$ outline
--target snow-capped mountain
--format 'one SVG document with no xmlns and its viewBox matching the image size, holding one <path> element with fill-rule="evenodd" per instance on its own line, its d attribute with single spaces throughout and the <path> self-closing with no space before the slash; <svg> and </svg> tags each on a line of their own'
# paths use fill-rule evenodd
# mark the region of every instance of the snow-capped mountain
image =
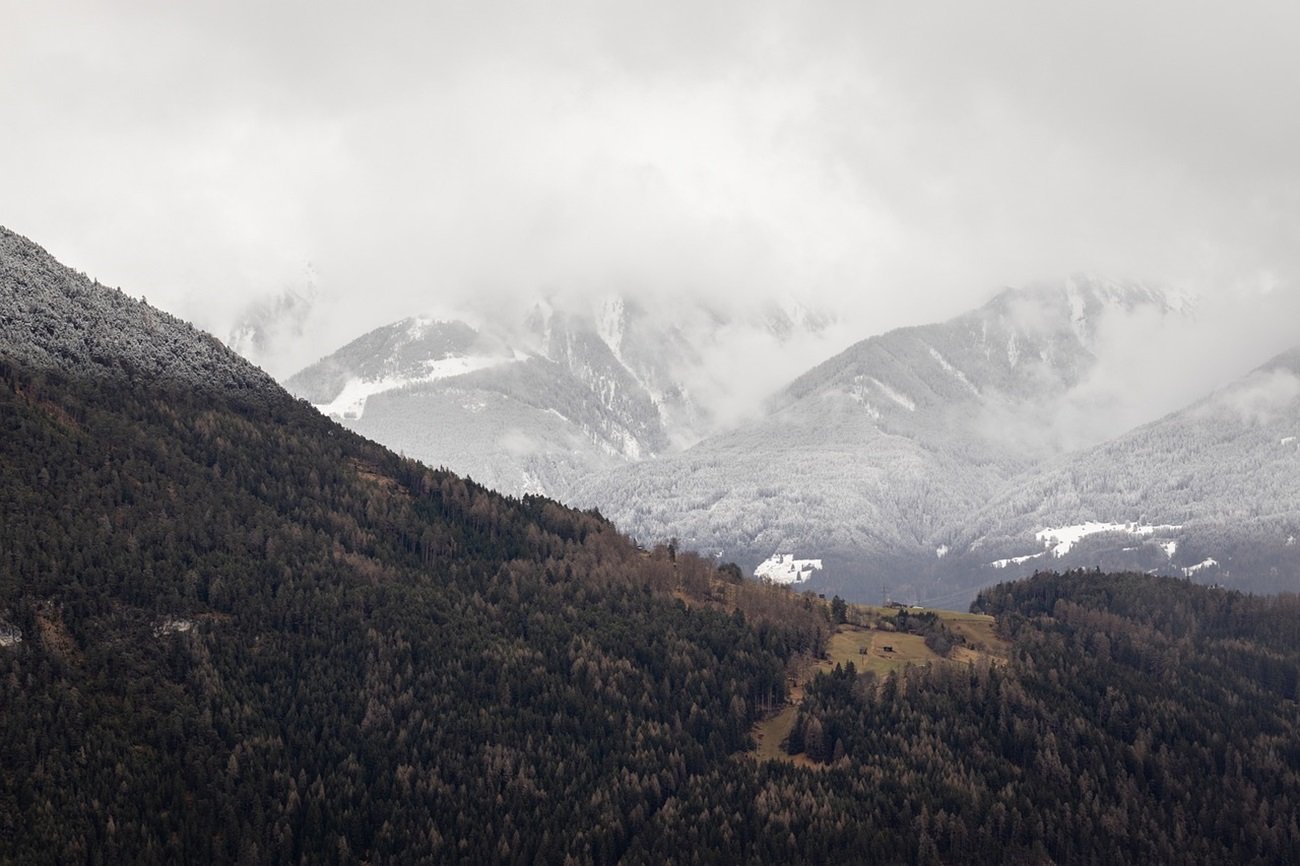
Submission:
<svg viewBox="0 0 1300 866">
<path fill-rule="evenodd" d="M 192 325 L 107 287 L 63 265 L 31 241 L 0 226 L 0 353 L 35 367 L 92 377 L 147 377 L 196 389 L 220 388 L 253 393 L 280 389 L 268 375 Z"/>
<path fill-rule="evenodd" d="M 370 397 L 388 391 L 416 386 L 521 359 L 506 346 L 483 335 L 464 322 L 411 318 L 369 332 L 331 355 L 290 377 L 286 383 L 292 392 L 315 404 L 323 413 L 345 419 L 358 419 L 364 414 Z"/>
<path fill-rule="evenodd" d="M 1153 570 L 1262 591 L 1300 590 L 1300 351 L 1299 347 L 1281 355 L 1190 406 L 1098 446 L 1067 457 L 1016 479 L 973 519 L 954 532 L 953 566 L 964 566 L 972 579 L 1006 579 L 1038 569 L 1077 566 Z"/>
<path fill-rule="evenodd" d="M 774 347 L 826 327 L 830 319 L 791 307 L 766 306 L 752 321 L 736 322 L 706 307 L 682 305 L 665 314 L 615 295 L 594 302 L 550 299 L 539 302 L 518 319 L 478 316 L 479 324 L 416 317 L 374 330 L 288 379 L 286 386 L 347 426 L 420 460 L 448 467 L 510 494 L 539 493 L 562 497 L 577 481 L 626 463 L 644 460 L 692 444 L 718 425 L 709 394 L 727 386 L 712 377 L 706 354 L 725 339 L 728 327 L 759 333 Z"/>
<path fill-rule="evenodd" d="M 778 394 L 761 420 L 705 440 L 684 452 L 616 469 L 574 487 L 574 504 L 595 506 L 626 530 L 649 541 L 677 536 L 684 546 L 717 551 L 751 568 L 776 553 L 824 559 L 826 569 L 811 578 L 813 585 L 874 599 L 885 581 L 901 595 L 932 595 L 953 524 L 980 509 L 1007 480 L 1063 452 L 1074 443 L 1056 423 L 1098 362 L 1099 333 L 1113 317 L 1185 315 L 1186 304 L 1148 287 L 1079 276 L 1061 284 L 1006 290 L 981 308 L 943 323 L 902 329 L 863 341 L 807 372 Z"/>
</svg>

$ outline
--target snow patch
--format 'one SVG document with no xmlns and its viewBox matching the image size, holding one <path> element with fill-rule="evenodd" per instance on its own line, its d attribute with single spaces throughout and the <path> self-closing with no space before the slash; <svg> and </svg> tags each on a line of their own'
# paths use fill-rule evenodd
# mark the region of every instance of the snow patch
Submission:
<svg viewBox="0 0 1300 866">
<path fill-rule="evenodd" d="M 1160 548 L 1165 552 L 1167 558 L 1172 559 L 1177 550 L 1177 541 L 1167 541 L 1159 544 Z"/>
<path fill-rule="evenodd" d="M 881 417 L 879 409 L 866 398 L 859 387 L 855 387 L 847 393 L 849 398 L 863 407 L 864 411 L 875 421 L 879 421 Z"/>
<path fill-rule="evenodd" d="M 1015 334 L 1011 334 L 1008 340 L 1007 351 L 1008 362 L 1012 368 L 1016 367 L 1020 357 L 1020 348 Z"/>
<path fill-rule="evenodd" d="M 754 577 L 778 584 L 794 584 L 806 581 L 814 572 L 823 569 L 822 559 L 796 559 L 792 553 L 778 553 L 767 559 L 754 570 Z"/>
<path fill-rule="evenodd" d="M 1181 569 L 1185 576 L 1190 577 L 1202 570 L 1219 564 L 1214 558 L 1208 558 L 1195 565 L 1189 567 L 1185 567 Z"/>
<path fill-rule="evenodd" d="M 4 622 L 0 622 L 0 647 L 14 647 L 22 641 L 22 632 L 20 628 L 9 623 Z"/>
<path fill-rule="evenodd" d="M 620 427 L 612 433 L 617 443 L 615 456 L 622 456 L 634 462 L 639 461 L 650 455 L 643 453 L 640 443 L 631 432 Z"/>
<path fill-rule="evenodd" d="M 316 409 L 327 416 L 351 420 L 360 419 L 363 415 L 366 403 L 371 396 L 412 385 L 423 384 L 492 367 L 509 362 L 514 359 L 497 356 L 460 356 L 436 360 L 425 361 L 423 374 L 413 376 L 395 376 L 373 379 L 351 378 L 332 402 L 321 404 L 314 404 Z"/>
<path fill-rule="evenodd" d="M 1181 530 L 1182 525 L 1144 525 L 1133 522 L 1123 523 L 1086 522 L 1079 524 L 1052 529 L 1041 530 L 1034 535 L 1037 540 L 1047 545 L 1052 545 L 1051 552 L 1054 557 L 1059 558 L 1069 553 L 1073 546 L 1086 536 L 1106 532 L 1122 532 L 1139 536 L 1148 536 L 1157 532 L 1166 533 Z"/>
<path fill-rule="evenodd" d="M 940 366 L 943 370 L 956 378 L 968 389 L 974 394 L 978 396 L 980 392 L 976 386 L 967 378 L 963 372 L 954 366 L 936 349 L 928 346 L 930 355 Z"/>
<path fill-rule="evenodd" d="M 174 633 L 183 633 L 191 631 L 194 626 L 194 622 L 188 619 L 173 617 L 166 617 L 154 627 L 153 631 L 154 637 L 160 637 Z"/>
<path fill-rule="evenodd" d="M 870 382 L 885 395 L 909 411 L 915 412 L 916 408 L 916 403 L 905 394 L 897 390 L 873 377 L 867 377 Z"/>
<path fill-rule="evenodd" d="M 950 549 L 948 545 L 940 545 L 935 551 L 936 557 L 942 559 L 949 553 Z"/>
<path fill-rule="evenodd" d="M 1003 569 L 1012 564 L 1020 564 L 1033 559 L 1043 556 L 1045 552 L 1044 552 L 997 560 L 989 564 L 992 568 Z"/>
<path fill-rule="evenodd" d="M 869 402 L 864 400 L 859 396 L 857 398 L 863 407 L 868 416 L 870 417 L 875 421 L 879 421 L 881 418 L 881 413 L 875 405 Z"/>
<path fill-rule="evenodd" d="M 1291 443 L 1296 441 L 1297 436 L 1288 436 L 1280 439 L 1280 445 L 1287 445 Z"/>
<path fill-rule="evenodd" d="M 523 470 L 520 488 L 523 494 L 529 494 L 546 495 L 545 486 L 539 476 L 529 470 Z"/>
</svg>

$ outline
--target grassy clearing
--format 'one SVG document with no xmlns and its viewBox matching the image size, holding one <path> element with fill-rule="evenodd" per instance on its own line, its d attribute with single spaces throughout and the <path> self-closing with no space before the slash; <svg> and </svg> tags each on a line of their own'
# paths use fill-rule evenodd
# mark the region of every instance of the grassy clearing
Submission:
<svg viewBox="0 0 1300 866">
<path fill-rule="evenodd" d="M 993 617 L 985 614 L 966 614 L 955 614 L 950 623 L 952 628 L 966 637 L 970 647 L 996 657 L 1005 658 L 1009 652 L 1010 644 L 995 634 L 995 621 Z"/>
<path fill-rule="evenodd" d="M 933 610 L 948 627 L 965 638 L 967 645 L 955 647 L 946 659 L 928 648 L 920 635 L 894 631 L 890 620 L 896 617 L 897 609 L 855 605 L 850 608 L 850 622 L 837 627 L 828 640 L 825 659 L 807 659 L 793 667 L 789 701 L 786 705 L 755 725 L 751 732 L 757 746 L 749 755 L 760 761 L 779 760 L 816 769 L 824 769 L 803 755 L 792 756 L 785 753 L 782 744 L 794 726 L 803 696 L 803 686 L 820 671 L 830 672 L 837 665 L 852 663 L 860 671 L 882 675 L 915 664 L 970 664 L 986 659 L 996 662 L 1005 660 L 1010 645 L 995 635 L 995 619 L 989 615 Z"/>
<path fill-rule="evenodd" d="M 803 754 L 791 755 L 785 752 L 783 744 L 793 727 L 799 711 L 799 703 L 790 703 L 774 715 L 757 723 L 751 733 L 757 744 L 757 748 L 748 754 L 760 761 L 780 761 L 815 770 L 824 770 L 827 766 L 813 761 Z"/>
<path fill-rule="evenodd" d="M 926 646 L 922 637 L 917 635 L 846 625 L 840 627 L 828 642 L 827 658 L 818 661 L 817 669 L 829 672 L 836 664 L 845 665 L 852 662 L 859 671 L 870 671 L 881 674 L 912 664 L 944 660 Z"/>
<path fill-rule="evenodd" d="M 965 637 L 969 648 L 981 654 L 999 658 L 1005 658 L 1010 645 L 995 634 L 996 620 L 991 615 L 936 609 L 924 609 L 928 612 L 936 614 L 949 628 Z M 852 609 L 865 621 L 896 619 L 899 609 L 856 604 Z"/>
</svg>

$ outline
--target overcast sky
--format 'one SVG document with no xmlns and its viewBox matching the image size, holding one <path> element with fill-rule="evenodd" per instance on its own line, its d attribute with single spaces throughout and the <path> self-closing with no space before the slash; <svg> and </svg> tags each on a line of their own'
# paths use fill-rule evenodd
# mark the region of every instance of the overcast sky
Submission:
<svg viewBox="0 0 1300 866">
<path fill-rule="evenodd" d="M 1249 320 L 1236 334 L 1267 328 L 1267 338 L 1234 341 L 1244 354 L 1300 339 L 1294 305 L 1300 252 L 1300 3 L 1286 2 L 866 2 L 390 2 L 0 1 L 0 222 L 34 239 L 68 264 L 223 335 L 242 305 L 299 283 L 310 261 L 334 313 L 304 352 L 317 357 L 371 325 L 468 296 L 509 301 L 550 289 L 704 294 L 722 303 L 769 295 L 802 299 L 838 312 L 866 334 L 947 317 L 981 303 L 1000 286 L 1088 270 L 1173 283 Z"/>
</svg>

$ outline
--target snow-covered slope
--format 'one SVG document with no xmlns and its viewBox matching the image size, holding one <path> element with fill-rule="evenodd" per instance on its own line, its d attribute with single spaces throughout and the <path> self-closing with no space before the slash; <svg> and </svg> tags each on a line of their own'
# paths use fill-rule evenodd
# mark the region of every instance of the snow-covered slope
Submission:
<svg viewBox="0 0 1300 866">
<path fill-rule="evenodd" d="M 928 598 L 941 576 L 951 525 L 985 505 L 992 493 L 1013 476 L 1063 452 L 1067 442 L 1053 420 L 1096 363 L 1096 334 L 1108 317 L 1182 314 L 1182 305 L 1145 286 L 1081 277 L 1056 285 L 1007 290 L 982 307 L 944 323 L 903 329 L 862 341 L 800 377 L 774 399 L 770 412 L 756 423 L 708 439 L 681 453 L 620 468 L 574 487 L 574 504 L 596 506 L 627 530 L 647 541 L 677 536 L 685 546 L 718 551 L 751 567 L 780 551 L 793 550 L 825 559 L 826 569 L 811 578 L 813 585 L 863 598 L 877 598 L 882 581 L 891 584 L 897 597 L 908 597 L 907 580 L 915 594 Z"/>
<path fill-rule="evenodd" d="M 723 386 L 711 382 L 706 352 L 717 343 L 719 332 L 736 324 L 706 307 L 686 305 L 655 312 L 616 295 L 595 300 L 543 300 L 514 319 L 501 315 L 475 327 L 461 321 L 410 319 L 370 332 L 285 381 L 290 390 L 357 431 L 430 464 L 443 465 L 511 494 L 537 493 L 563 497 L 577 481 L 624 464 L 649 459 L 693 443 L 718 424 L 708 393 Z M 825 327 L 828 318 L 773 306 L 761 310 L 760 322 L 743 325 L 765 336 L 775 348 L 794 336 Z"/>
<path fill-rule="evenodd" d="M 83 376 L 145 376 L 196 388 L 213 388 L 255 391 L 279 388 L 270 377 L 205 333 L 172 316 L 89 279 L 85 275 L 61 265 L 40 246 L 0 226 L 0 353 L 40 368 L 55 369 Z"/>
<path fill-rule="evenodd" d="M 1300 590 L 1300 370 L 1299 347 L 1280 356 L 1189 407 L 1098 446 L 1067 457 L 1013 480 L 979 515 L 954 530 L 953 568 L 964 566 L 973 581 L 992 563 L 1003 563 L 999 577 L 1010 577 L 1040 568 L 1078 566 L 1156 570 L 1265 591 Z"/>
<path fill-rule="evenodd" d="M 411 318 L 375 330 L 355 340 L 334 353 L 290 377 L 285 383 L 289 390 L 313 403 L 322 412 L 345 420 L 362 418 L 370 398 L 376 394 L 421 385 L 520 359 L 504 345 L 484 336 L 464 322 Z"/>
</svg>

